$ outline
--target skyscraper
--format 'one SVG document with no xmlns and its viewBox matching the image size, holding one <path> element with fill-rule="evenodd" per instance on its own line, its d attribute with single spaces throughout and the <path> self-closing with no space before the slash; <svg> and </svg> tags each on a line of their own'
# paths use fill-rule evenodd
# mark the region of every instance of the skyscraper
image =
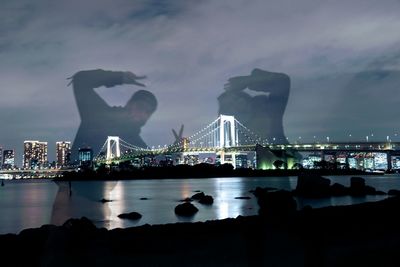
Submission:
<svg viewBox="0 0 400 267">
<path fill-rule="evenodd" d="M 82 167 L 90 167 L 92 166 L 93 154 L 93 150 L 89 147 L 85 147 L 83 148 L 79 148 L 78 155 L 79 161 L 79 165 Z"/>
<path fill-rule="evenodd" d="M 56 142 L 56 156 L 57 160 L 56 160 L 58 168 L 69 165 L 70 161 L 71 149 L 71 142 L 69 141 L 58 141 L 60 142 Z"/>
<path fill-rule="evenodd" d="M 4 150 L 3 155 L 3 164 L 2 168 L 5 169 L 13 169 L 15 165 L 15 154 L 14 150 L 10 149 L 6 150 Z"/>
<path fill-rule="evenodd" d="M 47 163 L 47 151 L 48 149 L 47 142 L 33 141 L 24 141 L 23 169 L 30 169 L 43 168 Z"/>
</svg>

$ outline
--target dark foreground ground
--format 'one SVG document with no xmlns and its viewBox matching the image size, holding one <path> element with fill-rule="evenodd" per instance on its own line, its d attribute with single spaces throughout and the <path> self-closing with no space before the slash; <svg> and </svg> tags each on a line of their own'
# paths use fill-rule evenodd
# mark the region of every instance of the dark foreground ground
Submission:
<svg viewBox="0 0 400 267">
<path fill-rule="evenodd" d="M 144 226 L 114 230 L 98 229 L 87 219 L 71 219 L 62 226 L 43 226 L 37 229 L 26 229 L 19 234 L 0 235 L 0 266 L 400 266 L 400 197 L 393 197 L 379 202 L 341 207 L 332 207 L 317 209 L 307 209 L 300 211 L 279 212 L 275 215 L 263 212 L 264 216 L 243 217 L 202 223 L 183 223 L 166 225 Z"/>
</svg>

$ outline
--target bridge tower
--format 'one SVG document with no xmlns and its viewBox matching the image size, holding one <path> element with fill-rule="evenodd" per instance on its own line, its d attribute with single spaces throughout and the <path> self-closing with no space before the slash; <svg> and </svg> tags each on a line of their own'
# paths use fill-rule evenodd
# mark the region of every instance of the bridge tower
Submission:
<svg viewBox="0 0 400 267">
<path fill-rule="evenodd" d="M 106 160 L 108 161 L 116 157 L 120 157 L 121 156 L 120 149 L 120 140 L 119 136 L 108 136 L 106 141 L 107 145 L 106 156 Z"/>
<path fill-rule="evenodd" d="M 224 115 L 221 114 L 219 117 L 219 122 L 220 126 L 219 131 L 219 146 L 217 146 L 221 148 L 235 146 L 237 145 L 238 136 L 235 125 L 235 120 L 234 116 Z"/>
</svg>

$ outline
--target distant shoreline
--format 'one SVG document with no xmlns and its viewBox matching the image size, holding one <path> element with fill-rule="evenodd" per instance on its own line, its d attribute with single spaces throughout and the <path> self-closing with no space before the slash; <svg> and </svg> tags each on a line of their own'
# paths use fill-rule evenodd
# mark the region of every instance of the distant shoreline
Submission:
<svg viewBox="0 0 400 267">
<path fill-rule="evenodd" d="M 219 166 L 217 167 L 209 165 L 199 165 L 195 166 L 179 166 L 157 167 L 151 167 L 140 169 L 119 170 L 117 171 L 105 169 L 100 169 L 96 171 L 90 170 L 86 170 L 78 172 L 66 173 L 61 177 L 53 178 L 57 181 L 94 180 L 140 180 L 163 179 L 200 179 L 204 178 L 229 177 L 281 177 L 305 175 L 317 175 L 322 176 L 339 175 L 383 175 L 380 173 L 374 173 L 357 170 L 349 170 L 313 169 L 281 170 L 264 170 L 242 169 L 234 169 L 230 166 Z"/>
<path fill-rule="evenodd" d="M 202 164 L 193 166 L 187 165 L 156 167 L 133 168 L 119 170 L 102 168 L 96 170 L 86 169 L 74 172 L 64 172 L 61 176 L 51 177 L 30 177 L 6 179 L 0 178 L 0 181 L 13 180 L 53 180 L 57 181 L 94 180 L 106 181 L 109 180 L 141 180 L 164 179 L 195 179 L 241 177 L 283 177 L 304 175 L 331 176 L 345 176 L 354 175 L 373 176 L 389 174 L 397 174 L 394 172 L 369 172 L 352 169 L 272 169 L 266 170 L 243 168 L 233 169 L 231 165 L 225 165 L 217 166 L 206 164 Z"/>
</svg>

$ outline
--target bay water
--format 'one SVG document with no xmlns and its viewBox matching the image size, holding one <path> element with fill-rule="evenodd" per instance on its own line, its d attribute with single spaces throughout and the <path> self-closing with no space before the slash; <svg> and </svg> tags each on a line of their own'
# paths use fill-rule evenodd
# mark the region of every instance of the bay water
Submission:
<svg viewBox="0 0 400 267">
<path fill-rule="evenodd" d="M 71 181 L 71 191 L 68 182 L 56 182 L 46 179 L 6 180 L 4 186 L 0 187 L 0 234 L 11 233 L 17 233 L 24 229 L 38 227 L 44 224 L 54 224 L 59 225 L 69 218 L 77 218 L 85 216 L 94 222 L 96 226 L 110 229 L 131 227 L 146 224 L 159 224 L 202 221 L 229 218 L 234 218 L 240 215 L 246 216 L 257 214 L 258 210 L 257 200 L 250 191 L 258 187 L 271 187 L 279 189 L 292 190 L 296 187 L 297 177 L 233 177 L 229 178 L 181 179 L 160 179 L 109 181 Z M 335 205 L 348 205 L 370 201 L 379 201 L 389 196 L 378 196 L 354 197 L 347 196 L 319 199 L 297 199 L 299 210 L 306 205 L 310 205 L 314 208 Z M 204 205 L 192 202 L 199 210 L 193 217 L 187 218 L 175 215 L 174 210 L 175 206 L 181 203 L 181 200 L 193 196 L 198 190 L 214 197 L 214 205 Z M 372 186 L 379 190 L 386 192 L 390 189 L 400 189 L 400 175 L 372 175 L 363 177 L 368 185 Z M 143 217 L 136 221 L 126 220 L 118 218 L 119 214 L 134 211 L 141 213 Z M 350 176 L 327 176 L 333 183 L 337 182 L 346 186 L 350 186 Z M 250 197 L 250 199 L 237 199 L 237 197 Z M 102 199 L 111 200 L 103 203 Z"/>
</svg>

